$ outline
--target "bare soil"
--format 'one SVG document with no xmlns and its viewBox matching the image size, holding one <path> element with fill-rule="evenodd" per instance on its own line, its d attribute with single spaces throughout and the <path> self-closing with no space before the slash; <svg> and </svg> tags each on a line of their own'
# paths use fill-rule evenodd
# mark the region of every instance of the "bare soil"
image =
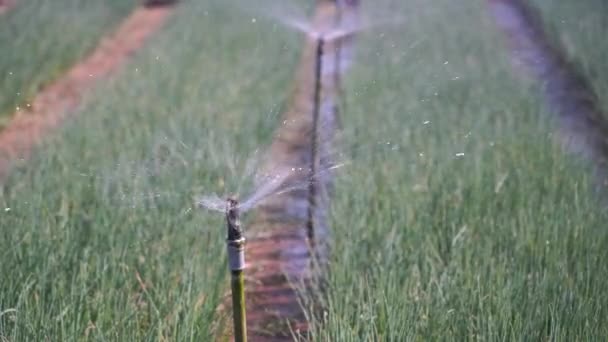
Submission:
<svg viewBox="0 0 608 342">
<path fill-rule="evenodd" d="M 64 75 L 38 93 L 28 106 L 19 109 L 14 113 L 10 122 L 0 133 L 0 180 L 5 179 L 14 161 L 20 159 L 27 159 L 30 155 L 33 148 L 43 140 L 45 136 L 61 125 L 80 103 L 84 94 L 92 90 L 99 81 L 117 72 L 129 59 L 134 53 L 142 47 L 147 39 L 162 26 L 171 12 L 171 7 L 157 7 L 138 7 L 120 26 L 114 33 L 103 39 L 89 56 L 75 65 Z"/>
</svg>

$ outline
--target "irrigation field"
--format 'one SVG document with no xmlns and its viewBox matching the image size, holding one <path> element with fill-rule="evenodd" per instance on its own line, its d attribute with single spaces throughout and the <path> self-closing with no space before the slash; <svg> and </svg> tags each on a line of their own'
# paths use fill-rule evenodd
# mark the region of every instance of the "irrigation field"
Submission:
<svg viewBox="0 0 608 342">
<path fill-rule="evenodd" d="M 310 339 L 319 341 L 430 340 L 600 340 L 608 335 L 608 235 L 602 190 L 596 192 L 591 162 L 564 152 L 554 142 L 556 130 L 536 84 L 513 71 L 506 45 L 482 1 L 362 0 L 362 13 L 398 13 L 405 18 L 399 25 L 380 26 L 357 33 L 357 57 L 345 76 L 339 149 L 348 165 L 338 170 L 331 205 L 330 255 L 323 292 L 304 294 L 322 309 L 308 312 Z M 258 149 L 267 148 L 287 103 L 304 38 L 267 18 L 263 18 L 217 0 L 182 0 L 165 26 L 122 69 L 93 90 L 61 129 L 48 137 L 29 160 L 17 161 L 0 190 L 0 341 L 74 341 L 78 340 L 147 341 L 222 340 L 230 329 L 227 295 L 229 287 L 222 216 L 198 210 L 194 200 L 203 194 L 247 191 L 253 181 L 247 163 Z M 96 5 L 74 0 L 53 1 L 21 0 L 0 18 L 0 112 L 7 121 L 13 110 L 96 45 L 133 7 L 135 2 L 107 1 Z M 600 96 L 607 88 L 604 4 L 601 0 L 583 0 L 566 4 L 537 0 L 552 35 L 559 37 Z"/>
</svg>

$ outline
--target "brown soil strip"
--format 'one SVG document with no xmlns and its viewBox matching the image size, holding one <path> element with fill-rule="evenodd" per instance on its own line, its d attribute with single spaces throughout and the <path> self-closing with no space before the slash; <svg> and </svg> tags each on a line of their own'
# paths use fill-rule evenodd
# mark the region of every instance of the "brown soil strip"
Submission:
<svg viewBox="0 0 608 342">
<path fill-rule="evenodd" d="M 141 48 L 146 40 L 163 25 L 171 12 L 171 7 L 139 7 L 131 14 L 111 36 L 103 39 L 95 50 L 86 58 L 72 67 L 65 75 L 42 90 L 32 101 L 29 107 L 23 108 L 14 113 L 12 120 L 0 133 L 0 181 L 6 177 L 14 160 L 28 158 L 33 148 L 42 141 L 44 137 L 63 122 L 71 111 L 75 109 L 81 101 L 83 95 L 92 89 L 99 80 L 105 78 L 119 70 L 136 51 Z"/>
<path fill-rule="evenodd" d="M 295 286 L 309 287 L 318 270 L 314 267 L 312 254 L 322 259 L 325 254 L 324 245 L 328 237 L 327 224 L 325 219 L 331 175 L 324 173 L 318 177 L 320 189 L 314 214 L 315 229 L 314 240 L 309 240 L 307 230 L 309 199 L 308 188 L 275 196 L 265 202 L 258 210 L 251 226 L 254 236 L 248 237 L 247 253 L 248 267 L 246 271 L 247 281 L 247 318 L 249 338 L 253 341 L 280 341 L 293 339 L 292 332 L 306 339 L 307 325 Z M 321 93 L 319 127 L 313 127 L 313 118 L 316 80 L 315 72 L 318 41 L 308 38 L 296 75 L 295 86 L 289 107 L 282 117 L 282 125 L 277 128 L 275 138 L 270 148 L 270 161 L 262 168 L 270 175 L 281 170 L 294 170 L 284 184 L 308 184 L 312 153 L 312 142 L 313 130 L 317 130 L 319 138 L 318 151 L 321 169 L 326 169 L 331 162 L 330 153 L 338 119 L 337 100 L 339 93 L 338 61 L 339 41 L 324 43 L 324 63 L 334 64 L 322 67 L 333 72 L 323 72 L 321 78 Z M 330 28 L 335 27 L 339 11 L 336 2 L 329 0 L 318 0 L 313 24 L 318 28 Z M 350 44 L 353 40 L 343 40 L 343 44 Z"/>
<path fill-rule="evenodd" d="M 0 0 L 0 15 L 4 14 L 14 6 L 16 2 L 16 0 Z"/>
<path fill-rule="evenodd" d="M 583 156 L 594 164 L 601 184 L 606 185 L 608 166 L 608 123 L 600 108 L 598 97 L 590 83 L 566 54 L 565 50 L 557 40 L 551 38 L 545 30 L 540 13 L 526 1 L 518 0 L 487 0 L 497 26 L 506 36 L 512 56 L 516 65 L 542 85 L 542 93 L 544 100 L 551 111 L 555 113 L 560 132 L 560 139 L 565 148 L 578 155 Z"/>
</svg>

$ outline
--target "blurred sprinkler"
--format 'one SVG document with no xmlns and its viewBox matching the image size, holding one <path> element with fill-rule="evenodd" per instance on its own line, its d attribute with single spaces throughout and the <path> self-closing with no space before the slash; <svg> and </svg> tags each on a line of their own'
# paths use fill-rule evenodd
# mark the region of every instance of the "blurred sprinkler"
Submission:
<svg viewBox="0 0 608 342">
<path fill-rule="evenodd" d="M 321 91 L 322 86 L 321 81 L 321 75 L 323 67 L 322 61 L 324 42 L 323 38 L 318 38 L 317 42 L 315 68 L 315 83 L 313 107 L 313 113 L 311 141 L 311 164 L 310 168 L 309 181 L 307 223 L 307 235 L 310 243 L 314 245 L 315 211 L 317 208 L 317 203 L 318 183 L 315 175 L 320 166 L 320 159 L 318 154 L 319 142 L 319 119 L 320 113 Z"/>
<path fill-rule="evenodd" d="M 331 28 L 316 26 L 306 15 L 306 10 L 298 6 L 292 1 L 274 1 L 268 0 L 262 1 L 258 0 L 245 3 L 240 3 L 238 6 L 250 12 L 256 12 L 260 15 L 275 19 L 284 25 L 304 33 L 313 38 L 317 39 L 321 37 L 328 41 L 340 38 L 361 31 L 376 27 L 399 24 L 403 22 L 403 18 L 393 13 L 380 13 L 379 9 L 375 7 L 375 13 L 370 13 L 367 15 L 360 15 L 358 11 L 347 10 L 348 6 L 355 9 L 356 5 L 337 5 L 341 8 L 334 14 L 339 15 L 339 20 L 335 20 Z"/>
<path fill-rule="evenodd" d="M 310 38 L 316 40 L 323 40 L 327 43 L 344 38 L 347 38 L 355 33 L 380 27 L 400 25 L 405 21 L 403 17 L 393 12 L 382 11 L 378 6 L 373 8 L 373 13 L 362 14 L 357 10 L 359 6 L 357 1 L 336 1 L 336 5 L 338 9 L 334 8 L 334 19 L 329 23 L 318 24 L 310 20 L 307 15 L 307 10 L 301 7 L 292 1 L 274 0 L 261 0 L 247 1 L 235 0 L 235 5 L 246 12 L 253 13 L 257 16 L 264 17 L 277 21 L 286 27 L 302 32 Z M 352 64 L 352 53 L 341 53 L 340 70 L 334 70 L 330 68 L 325 68 L 324 73 L 331 73 L 335 72 L 342 73 Z"/>
</svg>

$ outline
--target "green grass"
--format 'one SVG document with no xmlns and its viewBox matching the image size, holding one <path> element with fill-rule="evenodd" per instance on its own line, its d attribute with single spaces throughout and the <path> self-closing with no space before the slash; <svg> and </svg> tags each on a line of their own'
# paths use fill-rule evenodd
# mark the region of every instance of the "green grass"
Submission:
<svg viewBox="0 0 608 342">
<path fill-rule="evenodd" d="M 332 208 L 332 253 L 325 293 L 318 295 L 325 308 L 312 323 L 312 334 L 319 341 L 412 340 L 600 340 L 608 334 L 608 236 L 601 202 L 592 189 L 586 163 L 560 152 L 552 140 L 553 125 L 533 85 L 514 77 L 502 40 L 478 1 L 384 0 L 373 5 L 407 14 L 409 21 L 399 29 L 382 29 L 360 35 L 357 62 L 347 78 L 344 146 L 354 163 L 339 173 Z M 224 251 L 224 229 L 221 217 L 192 209 L 192 197 L 213 191 L 232 191 L 244 178 L 240 173 L 253 150 L 268 143 L 287 94 L 302 37 L 264 20 L 253 21 L 216 0 L 184 0 L 165 29 L 117 76 L 90 96 L 74 119 L 37 151 L 31 161 L 18 163 L 0 195 L 0 338 L 17 341 L 130 340 L 215 340 L 229 325 L 220 306 L 229 287 Z M 605 89 L 602 52 L 601 16 L 593 15 L 599 0 L 587 0 L 566 6 L 555 1 L 543 5 L 543 13 L 552 13 L 554 32 L 566 32 L 573 37 L 570 48 L 598 89 Z M 583 25 L 557 19 L 559 14 L 592 18 Z"/>
<path fill-rule="evenodd" d="M 7 13 L 0 15 L 0 45 L 2 49 L 0 60 L 0 125 L 4 124 L 17 107 L 27 108 L 28 101 L 44 86 L 57 77 L 92 49 L 103 35 L 113 30 L 118 22 L 129 13 L 136 3 L 134 0 L 110 0 L 98 1 L 76 0 L 57 0 L 53 1 L 37 0 L 20 1 Z"/>
<path fill-rule="evenodd" d="M 601 39 L 602 34 L 606 32 L 607 20 L 603 14 L 608 10 L 608 3 L 600 0 L 585 0 L 582 4 L 578 2 L 567 2 L 553 0 L 549 1 L 533 1 L 539 7 L 550 32 L 561 41 L 566 49 L 567 53 L 590 79 L 592 85 L 599 96 L 604 109 L 608 108 L 608 97 L 602 95 L 608 93 L 608 84 L 605 80 L 608 75 L 608 68 L 604 62 L 608 57 L 608 43 L 605 39 Z"/>
<path fill-rule="evenodd" d="M 270 22 L 254 22 L 217 1 L 181 1 L 169 23 L 119 75 L 91 95 L 72 121 L 40 148 L 31 161 L 16 166 L 0 195 L 0 313 L 0 337 L 15 341 L 71 341 L 75 340 L 150 341 L 211 341 L 227 327 L 220 305 L 229 288 L 225 255 L 225 229 L 221 215 L 193 209 L 194 197 L 213 191 L 228 192 L 236 189 L 245 161 L 258 146 L 269 140 L 299 53 L 300 36 L 274 28 Z M 229 160 L 235 161 L 234 173 L 230 171 Z"/>
<path fill-rule="evenodd" d="M 551 139 L 554 128 L 534 86 L 514 77 L 502 36 L 495 30 L 480 1 L 467 2 L 410 0 L 375 3 L 379 7 L 391 5 L 395 12 L 408 14 L 409 22 L 401 29 L 360 35 L 358 63 L 347 80 L 348 112 L 344 114 L 345 142 L 355 165 L 338 176 L 332 208 L 333 251 L 325 293 L 318 298 L 325 305 L 311 326 L 316 341 L 486 340 L 603 340 L 608 334 L 608 260 L 606 218 L 602 203 L 591 187 L 592 179 L 584 162 L 561 153 Z M 563 27 L 554 22 L 554 32 L 569 28 L 578 60 L 588 58 L 586 65 L 604 65 L 603 33 L 596 0 L 543 7 L 543 12 L 568 18 L 570 24 Z M 600 89 L 607 87 L 605 72 L 587 73 Z M 581 17 L 590 18 L 585 24 L 576 24 Z"/>
</svg>

